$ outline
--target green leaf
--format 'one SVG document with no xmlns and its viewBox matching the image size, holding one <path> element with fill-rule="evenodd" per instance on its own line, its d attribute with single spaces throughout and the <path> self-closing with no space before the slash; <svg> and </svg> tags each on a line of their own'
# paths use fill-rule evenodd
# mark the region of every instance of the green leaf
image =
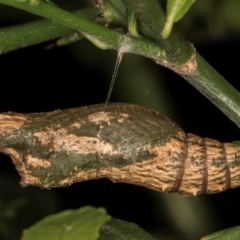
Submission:
<svg viewBox="0 0 240 240">
<path fill-rule="evenodd" d="M 131 36 L 138 37 L 139 37 L 138 31 L 137 28 L 137 17 L 135 13 L 135 12 L 128 8 L 127 11 L 128 15 L 127 13 L 128 19 L 128 30 Z"/>
<path fill-rule="evenodd" d="M 166 21 L 162 32 L 162 36 L 165 40 L 170 35 L 173 25 L 174 22 L 176 22 L 182 18 L 184 14 L 188 11 L 191 6 L 195 1 L 196 0 L 168 0 L 167 3 L 167 14 Z"/>
<path fill-rule="evenodd" d="M 156 239 L 142 229 L 137 225 L 133 223 L 117 219 L 112 218 L 112 219 L 105 223 L 102 227 L 100 231 L 100 235 L 98 239 L 99 240 L 156 240 Z"/>
<path fill-rule="evenodd" d="M 240 226 L 236 226 L 238 227 L 235 227 L 219 231 L 203 237 L 202 236 L 201 240 L 239 240 L 240 232 Z"/>
<path fill-rule="evenodd" d="M 6 53 L 17 49 L 46 41 L 52 40 L 61 37 L 57 42 L 56 45 L 59 46 L 65 45 L 84 38 L 78 31 L 75 31 L 70 28 L 64 26 L 46 19 L 40 19 L 33 21 L 4 28 L 0 28 L 0 54 Z M 88 20 L 92 20 L 99 13 L 97 9 L 91 8 L 87 8 L 73 12 L 73 14 L 82 19 Z"/>
<path fill-rule="evenodd" d="M 104 223 L 110 219 L 110 216 L 106 214 L 105 208 L 95 208 L 91 206 L 86 206 L 76 210 L 69 210 L 56 214 L 47 217 L 37 223 L 29 228 L 23 231 L 23 236 L 20 240 L 60 240 L 74 240 L 78 239 L 85 240 L 95 240 L 98 238 L 100 229 Z"/>
<path fill-rule="evenodd" d="M 182 18 L 184 14 L 188 11 L 191 6 L 195 1 L 196 0 L 168 0 L 167 7 L 167 17 L 171 15 L 171 16 L 174 20 L 174 22 L 176 22 Z"/>
</svg>

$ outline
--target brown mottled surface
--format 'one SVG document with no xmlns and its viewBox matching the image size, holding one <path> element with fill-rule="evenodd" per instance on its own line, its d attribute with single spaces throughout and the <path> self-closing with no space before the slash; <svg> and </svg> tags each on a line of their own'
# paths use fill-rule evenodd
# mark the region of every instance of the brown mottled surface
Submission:
<svg viewBox="0 0 240 240">
<path fill-rule="evenodd" d="M 24 114 L 8 113 L 0 114 L 0 151 L 10 156 L 22 178 L 21 182 L 22 186 L 32 185 L 46 188 L 67 186 L 77 182 L 100 178 L 108 178 L 115 182 L 124 182 L 142 186 L 159 191 L 170 192 L 178 192 L 185 195 L 196 195 L 204 193 L 213 193 L 223 191 L 228 188 L 234 188 L 240 186 L 240 149 L 232 144 L 219 142 L 208 138 L 201 138 L 192 134 L 186 134 L 175 124 L 155 111 L 135 105 L 117 103 L 108 105 L 106 112 L 102 113 L 103 105 L 96 105 L 46 113 Z"/>
</svg>

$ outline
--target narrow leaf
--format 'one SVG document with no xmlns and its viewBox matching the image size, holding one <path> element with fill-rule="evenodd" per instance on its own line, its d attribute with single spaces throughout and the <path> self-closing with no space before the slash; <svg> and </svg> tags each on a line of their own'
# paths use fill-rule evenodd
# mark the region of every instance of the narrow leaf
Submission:
<svg viewBox="0 0 240 240">
<path fill-rule="evenodd" d="M 110 219 L 110 216 L 106 214 L 105 209 L 101 208 L 95 208 L 91 206 L 86 206 L 76 210 L 69 210 L 56 214 L 47 217 L 32 226 L 28 229 L 24 230 L 22 240 L 58 240 L 74 240 L 78 239 L 85 240 L 95 240 L 99 237 L 99 233 L 100 229 L 104 223 Z"/>
<path fill-rule="evenodd" d="M 170 35 L 174 22 L 176 22 L 182 18 L 184 14 L 188 11 L 191 6 L 195 1 L 196 0 L 168 0 L 167 3 L 167 14 L 166 21 L 162 32 L 162 36 L 165 40 Z"/>
<path fill-rule="evenodd" d="M 131 36 L 138 37 L 139 37 L 138 31 L 137 28 L 137 17 L 134 11 L 132 11 L 129 7 L 128 10 L 128 30 Z"/>
</svg>

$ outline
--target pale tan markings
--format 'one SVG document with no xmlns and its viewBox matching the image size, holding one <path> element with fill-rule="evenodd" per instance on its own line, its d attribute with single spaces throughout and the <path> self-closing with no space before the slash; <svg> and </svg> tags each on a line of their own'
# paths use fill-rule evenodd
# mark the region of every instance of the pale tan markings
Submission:
<svg viewBox="0 0 240 240">
<path fill-rule="evenodd" d="M 125 121 L 123 120 L 129 118 L 129 115 L 125 113 L 121 113 L 123 114 L 120 114 L 118 119 L 116 120 L 120 123 L 123 123 Z"/>
<path fill-rule="evenodd" d="M 74 182 L 84 181 L 89 179 L 102 178 L 108 178 L 115 182 L 123 182 L 143 186 L 157 191 L 170 192 L 175 182 L 175 177 L 179 170 L 179 166 L 178 157 L 181 157 L 178 152 L 183 149 L 183 142 L 184 136 L 183 132 L 179 132 L 176 138 L 172 139 L 164 145 L 151 148 L 147 145 L 145 147 L 149 149 L 149 153 L 156 156 L 148 161 L 138 162 L 132 164 L 121 168 L 115 167 L 105 167 L 98 170 L 99 171 L 93 170 L 85 172 L 80 169 L 69 178 L 63 180 L 58 184 L 66 184 L 70 185 Z M 230 169 L 232 180 L 232 188 L 239 186 L 240 172 L 239 166 L 235 162 L 239 163 L 240 160 L 240 149 L 230 144 L 225 144 L 226 153 L 228 157 L 229 166 L 227 166 L 224 158 L 223 149 L 218 141 L 211 139 L 205 139 L 206 145 L 206 154 L 203 148 L 203 139 L 192 134 L 188 134 L 188 153 L 186 156 L 184 173 L 180 187 L 179 192 L 185 195 L 193 195 L 195 196 L 202 193 L 202 185 L 205 170 L 202 163 L 206 162 L 208 171 L 207 193 L 214 193 L 222 191 L 226 189 L 226 168 L 233 164 Z M 239 154 L 236 156 L 237 151 Z"/>
<path fill-rule="evenodd" d="M 164 179 L 160 176 L 161 171 L 154 169 L 155 174 L 150 177 L 149 172 L 153 171 L 152 167 L 153 165 L 146 161 L 142 161 L 144 162 L 135 163 L 128 166 L 125 166 L 121 168 L 113 167 L 108 167 L 102 168 L 97 171 L 95 170 L 86 172 L 79 169 L 79 173 L 76 173 L 72 176 L 60 181 L 58 185 L 70 185 L 74 183 L 88 180 L 92 179 L 101 178 L 107 178 L 114 182 L 118 182 L 127 183 L 133 184 L 146 187 L 154 190 L 161 191 L 170 191 L 172 186 L 160 180 Z M 154 162 L 156 166 L 157 164 L 156 158 Z"/>
<path fill-rule="evenodd" d="M 20 183 L 22 187 L 33 186 L 40 186 L 44 188 L 48 188 L 48 186 L 46 185 L 44 186 L 38 177 L 36 177 L 30 174 L 26 173 L 27 174 L 22 174 L 21 176 L 22 178 Z"/>
<path fill-rule="evenodd" d="M 208 170 L 207 187 L 206 193 L 212 193 L 221 191 L 225 190 L 226 186 L 226 179 L 225 168 L 227 167 L 225 163 L 224 155 L 221 143 L 219 141 L 211 139 L 205 138 L 206 148 L 207 168 Z"/>
<path fill-rule="evenodd" d="M 202 138 L 202 189 L 200 193 L 205 193 L 207 189 L 208 173 L 207 155 L 207 147 L 205 138 Z"/>
<path fill-rule="evenodd" d="M 231 178 L 230 169 L 229 169 L 230 167 L 228 161 L 228 157 L 226 151 L 225 145 L 224 143 L 220 144 L 222 145 L 223 152 L 225 163 L 225 171 L 226 187 L 225 187 L 226 189 L 231 188 Z"/>
<path fill-rule="evenodd" d="M 240 186 L 240 148 L 228 143 L 223 144 L 215 140 L 207 138 L 203 139 L 192 134 L 188 134 L 188 142 L 186 154 L 183 154 L 185 132 L 179 132 L 170 140 L 163 145 L 153 146 L 152 144 L 156 144 L 154 139 L 136 149 L 131 149 L 127 152 L 119 152 L 121 149 L 114 149 L 113 145 L 103 141 L 96 137 L 83 136 L 72 134 L 70 130 L 80 129 L 85 122 L 80 118 L 74 118 L 71 125 L 66 129 L 62 128 L 61 124 L 56 124 L 50 120 L 44 131 L 34 133 L 34 142 L 25 142 L 35 129 L 29 129 L 31 121 L 36 121 L 40 127 L 45 114 L 35 115 L 27 121 L 28 115 L 11 113 L 0 114 L 0 137 L 8 138 L 3 140 L 3 144 L 15 144 L 15 141 L 19 141 L 16 145 L 16 150 L 10 147 L 5 147 L 0 150 L 10 156 L 22 178 L 22 186 L 33 185 L 47 188 L 55 186 L 69 185 L 76 182 L 99 178 L 108 178 L 115 182 L 124 182 L 142 186 L 159 191 L 169 192 L 175 190 L 179 187 L 179 192 L 185 195 L 195 195 L 203 193 L 214 193 L 222 191 L 229 187 L 234 188 Z M 93 169 L 87 171 L 76 166 L 71 169 L 69 175 L 62 177 L 61 181 L 58 174 L 56 179 L 54 173 L 50 171 L 51 163 L 51 152 L 57 153 L 64 150 L 67 154 L 75 152 L 80 155 L 95 154 L 101 156 L 94 158 L 98 161 L 101 168 L 97 170 Z M 91 114 L 88 120 L 98 125 L 101 121 L 108 123 L 103 126 L 113 123 L 124 123 L 131 115 L 131 110 L 128 109 L 129 115 L 124 112 L 108 112 L 100 114 L 99 107 L 97 114 Z M 32 151 L 27 149 L 26 143 L 31 147 L 37 147 L 33 151 L 38 151 L 39 155 L 44 154 L 49 152 L 48 159 L 42 159 L 30 153 L 26 157 L 22 155 L 27 151 Z M 116 162 L 116 165 L 109 162 L 108 166 L 103 166 L 106 162 L 101 162 L 106 156 L 108 159 L 111 154 Z M 13 141 L 9 138 L 13 132 L 23 128 L 23 133 L 19 131 L 19 137 L 13 139 Z M 149 159 L 137 162 L 141 160 L 136 158 L 136 162 L 132 163 L 132 158 L 139 156 L 143 157 L 149 155 Z M 117 165 L 118 159 L 120 163 L 125 158 L 125 165 L 121 167 Z M 28 123 L 26 133 L 24 128 L 26 120 Z M 43 171 L 33 171 L 36 169 L 43 169 Z M 69 110 L 68 114 L 76 110 Z M 26 151 L 21 154 L 20 149 Z M 118 153 L 120 158 L 116 159 Z M 70 115 L 67 120 L 71 120 Z M 45 146 L 45 150 L 40 148 Z M 42 124 L 46 124 L 45 120 Z M 176 178 L 178 182 L 176 186 Z"/>
<path fill-rule="evenodd" d="M 173 162 L 173 158 L 177 160 L 178 156 L 178 151 L 183 148 L 183 141 L 179 140 L 185 136 L 183 132 L 178 132 L 178 138 L 174 138 L 164 145 L 151 148 L 148 144 L 143 148 L 149 149 L 149 154 L 156 156 L 146 161 L 133 163 L 133 164 L 119 168 L 117 167 L 105 167 L 98 170 L 91 170 L 87 172 L 83 171 L 82 172 L 80 168 L 78 173 L 74 173 L 71 177 L 65 179 L 59 182 L 60 185 L 65 184 L 69 185 L 75 182 L 83 181 L 91 179 L 100 178 L 108 178 L 114 182 L 122 182 L 134 184 L 147 187 L 148 188 L 160 191 L 171 191 L 178 169 L 179 161 Z M 173 164 L 175 164 L 176 170 L 174 171 L 172 170 Z M 143 146 L 136 149 L 136 152 L 144 147 Z"/>
<path fill-rule="evenodd" d="M 61 186 L 73 184 L 73 183 L 98 178 L 108 178 L 115 182 L 122 182 L 134 184 L 142 186 L 159 191 L 170 192 L 175 182 L 176 175 L 179 171 L 179 160 L 184 144 L 184 139 L 185 133 L 180 132 L 166 144 L 159 146 L 151 147 L 147 144 L 136 150 L 136 154 L 141 148 L 148 149 L 149 154 L 153 156 L 149 161 L 138 162 L 120 168 L 116 167 L 103 167 L 98 170 L 81 171 L 82 169 L 75 167 L 68 177 L 58 182 L 48 182 L 48 176 L 40 183 L 40 179 L 32 175 L 28 168 L 29 166 L 42 167 L 39 163 L 39 159 L 35 159 L 28 156 L 26 164 L 22 162 L 21 155 L 11 148 L 2 149 L 2 151 L 11 156 L 22 178 L 21 184 L 24 186 L 31 185 L 38 185 L 46 188 L 57 185 Z M 240 152 L 239 148 L 229 144 L 225 144 L 226 155 L 228 156 L 228 166 L 224 159 L 223 149 L 221 145 L 218 141 L 210 139 L 205 139 L 206 145 L 206 154 L 203 148 L 202 139 L 192 134 L 188 134 L 188 152 L 186 156 L 184 173 L 180 187 L 179 192 L 185 195 L 196 195 L 202 193 L 202 181 L 204 174 L 203 163 L 207 157 L 208 180 L 207 193 L 213 193 L 221 191 L 226 188 L 226 166 L 230 168 L 232 181 L 231 188 L 239 186 L 240 173 L 239 172 Z M 51 137 L 47 136 L 47 132 L 35 133 L 43 145 L 50 143 L 47 141 L 52 141 L 55 143 L 51 146 L 57 150 L 62 147 L 62 142 L 57 138 L 62 137 L 66 134 L 61 128 L 61 132 L 53 130 Z M 76 150 L 74 146 L 72 149 L 71 142 L 75 147 L 75 143 L 81 140 L 83 144 L 89 145 L 89 140 L 94 141 L 91 147 L 82 148 L 84 153 L 95 152 L 96 150 L 97 139 L 85 137 L 78 137 L 74 135 L 70 137 L 67 149 Z M 102 154 L 115 153 L 110 145 L 98 145 L 102 146 Z M 49 163 L 44 162 L 44 166 L 50 167 Z M 56 139 L 53 141 L 53 135 Z"/>
<path fill-rule="evenodd" d="M 97 112 L 89 115 L 88 117 L 89 121 L 95 123 L 95 124 L 99 124 L 101 122 L 105 122 L 109 125 L 111 124 L 111 120 L 116 119 L 117 119 L 118 122 L 122 123 L 125 121 L 123 120 L 127 118 L 130 116 L 126 113 L 115 114 L 108 112 L 104 112 L 100 111 L 102 112 Z"/>
<path fill-rule="evenodd" d="M 28 167 L 39 168 L 47 169 L 47 168 L 51 167 L 51 162 L 47 161 L 49 160 L 41 159 L 31 156 L 30 154 L 26 156 L 26 165 L 27 163 Z"/>
<path fill-rule="evenodd" d="M 161 146 L 157 146 L 153 148 L 149 149 L 149 153 L 157 156 L 151 160 L 156 162 L 153 179 L 149 181 L 150 185 L 153 185 L 155 191 L 158 185 L 158 191 L 165 191 L 170 192 L 172 189 L 175 182 L 176 177 L 179 171 L 181 166 L 179 164 L 179 159 L 184 148 L 184 144 L 185 134 L 184 132 L 179 132 L 176 136 L 176 138 L 173 138 L 168 142 Z"/>
<path fill-rule="evenodd" d="M 59 185 L 62 186 L 67 186 L 72 184 L 76 182 L 82 181 L 86 181 L 92 179 L 96 179 L 97 173 L 97 171 L 93 169 L 93 170 L 88 171 L 84 171 L 78 170 L 80 171 L 76 173 L 71 176 L 72 177 L 66 178 L 64 179 L 59 182 Z"/>
<path fill-rule="evenodd" d="M 228 157 L 228 163 L 230 172 L 231 180 L 231 188 L 234 188 L 239 187 L 240 177 L 240 149 L 232 144 L 228 143 L 224 143 L 227 157 Z"/>
<path fill-rule="evenodd" d="M 81 124 L 78 122 L 76 122 L 70 125 L 70 129 L 77 129 L 81 128 Z"/>
<path fill-rule="evenodd" d="M 4 137 L 10 136 L 11 135 L 13 131 L 20 129 L 25 122 L 27 118 L 27 116 L 22 114 L 16 114 L 15 112 L 13 116 L 11 113 L 7 113 L 5 114 L 0 114 L 0 135 Z"/>
<path fill-rule="evenodd" d="M 174 183 L 171 191 L 174 192 L 178 192 L 180 187 L 183 180 L 184 173 L 186 164 L 186 162 L 188 155 L 188 138 L 189 140 L 188 134 L 185 134 L 185 136 L 183 140 L 183 150 L 182 148 L 181 153 L 179 159 L 179 167 L 178 172 L 175 178 L 175 182 Z M 182 142 L 182 139 L 181 140 Z"/>
<path fill-rule="evenodd" d="M 173 65 L 170 63 L 165 59 L 161 61 L 157 62 L 157 63 L 162 65 L 166 67 L 171 69 L 177 73 L 181 75 L 185 75 L 194 76 L 196 73 L 197 69 L 196 52 L 194 52 L 187 62 L 184 64 L 179 66 Z"/>
<path fill-rule="evenodd" d="M 187 156 L 185 162 L 184 174 L 182 180 L 179 190 L 180 193 L 184 194 L 188 194 L 191 192 L 193 196 L 194 195 L 200 194 L 202 190 L 203 169 L 204 160 L 203 155 L 204 153 L 202 141 L 202 138 L 192 134 L 188 134 L 188 151 Z"/>
<path fill-rule="evenodd" d="M 38 132 L 34 134 L 34 135 L 41 144 L 44 148 L 45 147 L 49 148 L 49 151 L 52 152 L 66 151 L 68 153 L 73 152 L 79 154 L 93 154 L 97 153 L 102 154 L 107 154 L 111 155 L 116 154 L 116 152 L 111 144 L 101 141 L 97 138 L 93 137 L 79 136 L 73 134 L 69 134 L 66 130 L 62 128 L 60 129 L 52 129 L 50 128 L 46 131 Z"/>
</svg>

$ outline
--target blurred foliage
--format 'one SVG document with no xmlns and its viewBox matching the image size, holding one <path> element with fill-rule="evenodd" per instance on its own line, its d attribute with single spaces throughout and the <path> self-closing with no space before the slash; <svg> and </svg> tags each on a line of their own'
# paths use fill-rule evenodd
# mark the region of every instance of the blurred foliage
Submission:
<svg viewBox="0 0 240 240">
<path fill-rule="evenodd" d="M 22 231 L 24 228 L 28 227 L 45 216 L 53 213 L 60 210 L 63 206 L 62 201 L 57 193 L 42 190 L 41 194 L 36 188 L 32 188 L 22 189 L 18 182 L 19 178 L 17 176 L 6 170 L 1 170 L 0 173 L 0 240 L 6 240 L 19 239 Z M 2 156 L 0 160 L 3 160 Z"/>
<path fill-rule="evenodd" d="M 186 14 L 182 20 L 177 23 L 177 27 L 182 34 L 190 41 L 197 45 L 210 45 L 226 41 L 231 41 L 239 39 L 240 29 L 240 20 L 238 12 L 240 5 L 240 0 L 211 0 L 209 1 L 205 0 L 202 1 L 197 1 L 192 7 L 190 11 Z"/>
</svg>

